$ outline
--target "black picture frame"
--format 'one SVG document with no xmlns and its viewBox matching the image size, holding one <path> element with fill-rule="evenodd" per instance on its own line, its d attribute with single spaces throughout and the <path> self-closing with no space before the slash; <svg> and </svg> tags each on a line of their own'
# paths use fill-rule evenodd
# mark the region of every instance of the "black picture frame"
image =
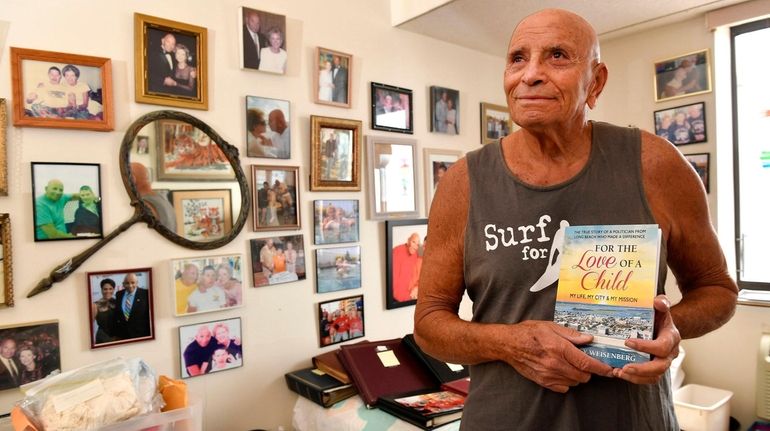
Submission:
<svg viewBox="0 0 770 431">
<path fill-rule="evenodd" d="M 710 193 L 710 153 L 695 153 L 693 154 L 685 154 L 684 156 L 696 172 L 702 181 L 706 191 L 706 193 Z"/>
<path fill-rule="evenodd" d="M 427 219 L 410 219 L 408 220 L 387 220 L 385 224 L 386 234 L 386 309 L 393 309 L 416 304 L 416 296 L 424 248 L 427 237 Z M 409 247 L 415 234 L 417 240 L 416 249 L 412 252 Z"/>
<path fill-rule="evenodd" d="M 653 119 L 655 127 L 655 133 L 677 146 L 707 142 L 707 124 L 706 117 L 705 102 L 698 102 L 690 104 L 654 111 Z"/>
<path fill-rule="evenodd" d="M 413 134 L 413 92 L 409 89 L 379 83 L 371 82 L 371 129 L 408 134 Z"/>
<path fill-rule="evenodd" d="M 363 295 L 357 295 L 330 300 L 318 303 L 317 315 L 317 319 L 319 323 L 319 346 L 323 347 L 358 338 L 365 337 L 364 299 Z M 353 308 L 358 313 L 356 317 L 360 317 L 360 326 L 348 319 L 347 324 L 348 329 L 346 337 L 334 333 L 335 329 L 335 321 L 329 319 L 329 316 L 335 314 L 338 310 L 341 314 L 343 310 L 348 312 L 348 318 Z"/>
</svg>

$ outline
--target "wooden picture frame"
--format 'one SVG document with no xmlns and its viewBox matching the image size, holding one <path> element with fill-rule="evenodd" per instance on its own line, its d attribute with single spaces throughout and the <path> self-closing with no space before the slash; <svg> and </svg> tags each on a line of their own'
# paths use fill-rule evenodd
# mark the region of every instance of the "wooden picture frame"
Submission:
<svg viewBox="0 0 770 431">
<path fill-rule="evenodd" d="M 359 200 L 338 200 L 314 200 L 314 244 L 321 245 L 334 244 L 359 241 L 359 227 L 360 223 L 359 218 Z"/>
<path fill-rule="evenodd" d="M 697 102 L 692 104 L 686 105 L 654 111 L 654 121 L 656 134 L 662 137 L 675 145 L 685 145 L 689 144 L 702 143 L 707 141 L 707 128 L 705 106 L 705 102 Z"/>
<path fill-rule="evenodd" d="M 156 149 L 155 156 L 158 181 L 233 181 L 235 174 L 232 166 L 220 147 L 215 144 L 207 133 L 188 122 L 168 119 L 156 120 Z M 202 166 L 198 157 L 207 157 L 207 164 Z"/>
<path fill-rule="evenodd" d="M 299 184 L 299 167 L 295 166 L 251 165 L 253 195 L 252 199 L 253 231 L 265 231 L 299 229 L 301 225 L 299 198 L 300 189 Z"/>
<path fill-rule="evenodd" d="M 13 106 L 13 125 L 19 127 L 21 126 L 109 131 L 114 129 L 114 113 L 111 60 L 107 58 L 22 48 L 10 47 Z"/>
<path fill-rule="evenodd" d="M 710 193 L 710 153 L 695 153 L 693 154 L 685 154 L 684 156 L 696 172 L 702 181 L 705 188 L 706 193 Z"/>
<path fill-rule="evenodd" d="M 286 100 L 268 98 L 247 95 L 245 99 L 246 103 L 245 117 L 246 121 L 246 156 L 253 157 L 280 159 L 291 159 L 290 126 L 290 102 Z"/>
<path fill-rule="evenodd" d="M 382 220 L 400 218 L 412 218 L 419 215 L 417 199 L 417 164 L 416 141 L 411 139 L 380 137 L 382 136 L 366 136 L 369 191 L 369 218 L 373 220 Z"/>
<path fill-rule="evenodd" d="M 170 264 L 172 277 L 170 281 L 174 288 L 174 316 L 182 316 L 227 310 L 243 306 L 243 296 L 244 259 L 240 253 L 231 255 L 201 256 L 177 259 L 171 259 Z"/>
<path fill-rule="evenodd" d="M 481 134 L 480 139 L 481 144 L 484 145 L 496 142 L 519 128 L 513 123 L 507 106 L 493 104 L 482 102 L 480 104 L 480 130 Z"/>
<path fill-rule="evenodd" d="M 241 7 L 238 16 L 238 26 L 241 30 L 242 36 L 238 37 L 239 43 L 239 59 L 241 68 L 276 74 L 285 74 L 288 61 L 288 51 L 286 39 L 287 28 L 286 16 L 246 7 Z M 279 45 L 272 46 L 274 41 Z"/>
<path fill-rule="evenodd" d="M 317 46 L 315 54 L 315 62 L 313 87 L 315 103 L 347 108 L 351 108 L 352 84 L 352 69 L 353 55 Z"/>
<path fill-rule="evenodd" d="M 135 76 L 135 102 L 194 109 L 208 110 L 207 28 L 138 13 L 134 13 L 134 54 Z M 180 63 L 186 65 L 180 68 Z M 183 51 L 184 55 L 176 52 Z M 185 58 L 183 62 L 181 56 Z"/>
<path fill-rule="evenodd" d="M 318 303 L 319 339 L 319 346 L 323 347 L 354 339 L 365 337 L 364 312 L 364 300 L 363 295 L 356 295 L 327 301 Z M 347 331 L 339 331 L 335 330 L 341 326 L 347 327 Z"/>
<path fill-rule="evenodd" d="M 430 86 L 430 131 L 432 132 L 453 135 L 459 134 L 460 130 L 459 90 L 436 86 Z"/>
<path fill-rule="evenodd" d="M 12 263 L 12 254 L 13 256 L 10 218 L 9 214 L 4 213 L 0 213 L 0 306 L 14 307 L 14 297 Z"/>
<path fill-rule="evenodd" d="M 463 155 L 461 151 L 424 148 L 424 154 L 423 158 L 424 164 L 424 174 L 425 198 L 426 214 L 429 214 L 431 203 L 438 183 L 448 168 L 458 161 Z"/>
<path fill-rule="evenodd" d="M 179 326 L 179 354 L 180 374 L 183 379 L 210 374 L 243 366 L 243 327 L 240 317 L 232 318 Z M 206 343 L 201 345 L 201 341 Z"/>
<path fill-rule="evenodd" d="M 288 283 L 306 279 L 306 270 L 307 254 L 304 247 L 304 238 L 302 234 L 253 239 L 249 240 L 251 255 L 251 264 L 253 279 L 253 288 L 271 285 Z M 275 268 L 278 266 L 285 266 L 285 268 Z"/>
<path fill-rule="evenodd" d="M 413 219 L 411 220 L 389 220 L 385 222 L 386 236 L 386 309 L 392 309 L 416 304 L 419 278 L 424 250 L 427 239 L 427 219 Z"/>
<path fill-rule="evenodd" d="M 8 196 L 7 151 L 7 129 L 6 131 L 7 123 L 7 106 L 6 99 L 0 97 L 0 196 Z"/>
<path fill-rule="evenodd" d="M 361 246 L 357 245 L 352 246 L 325 248 L 318 248 L 315 250 L 316 264 L 316 293 L 326 293 L 361 288 L 362 282 Z"/>
<path fill-rule="evenodd" d="M 311 115 L 311 160 L 310 191 L 360 191 L 361 141 L 362 121 L 354 120 L 316 116 Z"/>
<path fill-rule="evenodd" d="M 0 391 L 14 388 L 43 379 L 51 374 L 58 374 L 61 370 L 61 346 L 58 320 L 44 321 L 0 326 L 0 342 L 13 344 L 15 350 L 14 363 L 18 372 L 16 376 L 10 376 L 3 364 L 3 378 L 0 382 Z M 22 364 L 21 360 L 25 362 L 30 361 L 34 364 L 34 369 L 29 371 Z"/>
<path fill-rule="evenodd" d="M 654 62 L 654 99 L 658 102 L 710 92 L 712 90 L 710 57 L 708 48 L 703 50 L 687 53 L 679 56 Z"/>
<path fill-rule="evenodd" d="M 211 241 L 227 237 L 232 229 L 232 214 L 231 189 L 208 189 L 204 190 L 171 190 L 171 199 L 176 217 L 176 233 L 187 240 L 194 241 Z"/>
<path fill-rule="evenodd" d="M 92 272 L 86 274 L 88 285 L 88 300 L 90 339 L 92 349 L 155 339 L 152 276 L 152 267 Z M 123 307 L 132 285 L 134 288 L 134 296 L 130 308 Z"/>
<path fill-rule="evenodd" d="M 371 128 L 374 130 L 380 130 L 399 133 L 413 134 L 413 95 L 412 90 L 380 83 L 371 82 Z"/>
</svg>

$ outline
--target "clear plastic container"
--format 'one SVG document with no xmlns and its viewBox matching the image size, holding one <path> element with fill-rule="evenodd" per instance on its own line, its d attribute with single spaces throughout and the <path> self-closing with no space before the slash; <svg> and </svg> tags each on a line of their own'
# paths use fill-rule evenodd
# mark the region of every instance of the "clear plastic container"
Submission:
<svg viewBox="0 0 770 431">
<path fill-rule="evenodd" d="M 100 428 L 99 431 L 203 431 L 203 401 L 201 397 L 197 397 L 189 394 L 189 403 L 187 407 L 170 411 L 139 416 L 125 421 L 113 424 Z"/>
</svg>

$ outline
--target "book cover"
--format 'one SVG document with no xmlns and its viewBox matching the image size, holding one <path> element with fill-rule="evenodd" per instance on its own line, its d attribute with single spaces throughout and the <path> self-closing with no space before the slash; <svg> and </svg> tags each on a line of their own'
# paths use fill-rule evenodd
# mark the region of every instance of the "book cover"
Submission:
<svg viewBox="0 0 770 431">
<path fill-rule="evenodd" d="M 284 374 L 288 388 L 304 397 L 309 399 L 324 407 L 328 407 L 357 393 L 355 387 L 351 384 L 345 384 L 325 373 L 315 368 L 307 368 Z"/>
<path fill-rule="evenodd" d="M 339 349 L 336 349 L 313 357 L 312 360 L 315 367 L 323 371 L 338 380 L 344 383 L 348 384 L 352 383 L 344 367 L 338 358 Z"/>
<path fill-rule="evenodd" d="M 467 377 L 459 379 L 453 381 L 447 382 L 441 384 L 441 389 L 446 390 L 452 391 L 459 394 L 467 397 L 470 387 L 470 377 Z"/>
<path fill-rule="evenodd" d="M 658 225 L 596 225 L 592 226 L 568 226 L 565 231 L 554 317 L 556 323 L 593 335 L 595 341 L 580 348 L 590 355 L 618 369 L 629 362 L 641 362 L 650 360 L 649 354 L 630 349 L 623 344 L 627 338 L 652 339 L 654 324 L 653 301 L 657 291 L 659 254 L 661 237 Z"/>
<path fill-rule="evenodd" d="M 380 397 L 378 405 L 380 409 L 408 422 L 427 430 L 461 419 L 465 401 L 465 396 L 449 391 L 431 391 L 429 392 L 416 392 Z"/>
<path fill-rule="evenodd" d="M 413 334 L 407 334 L 403 339 L 404 344 L 411 349 L 417 358 L 420 359 L 433 374 L 439 382 L 444 383 L 468 377 L 469 373 L 468 367 L 464 365 L 448 363 L 437 359 L 424 352 L 417 344 Z"/>
</svg>

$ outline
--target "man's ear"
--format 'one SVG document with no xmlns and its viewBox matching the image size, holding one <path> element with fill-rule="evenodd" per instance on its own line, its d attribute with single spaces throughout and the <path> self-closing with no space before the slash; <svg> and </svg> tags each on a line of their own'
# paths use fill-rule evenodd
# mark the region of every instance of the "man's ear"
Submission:
<svg viewBox="0 0 770 431">
<path fill-rule="evenodd" d="M 593 67 L 593 77 L 588 93 L 586 101 L 589 108 L 593 109 L 596 105 L 598 98 L 602 91 L 607 81 L 608 74 L 608 70 L 605 64 L 600 62 Z"/>
</svg>

